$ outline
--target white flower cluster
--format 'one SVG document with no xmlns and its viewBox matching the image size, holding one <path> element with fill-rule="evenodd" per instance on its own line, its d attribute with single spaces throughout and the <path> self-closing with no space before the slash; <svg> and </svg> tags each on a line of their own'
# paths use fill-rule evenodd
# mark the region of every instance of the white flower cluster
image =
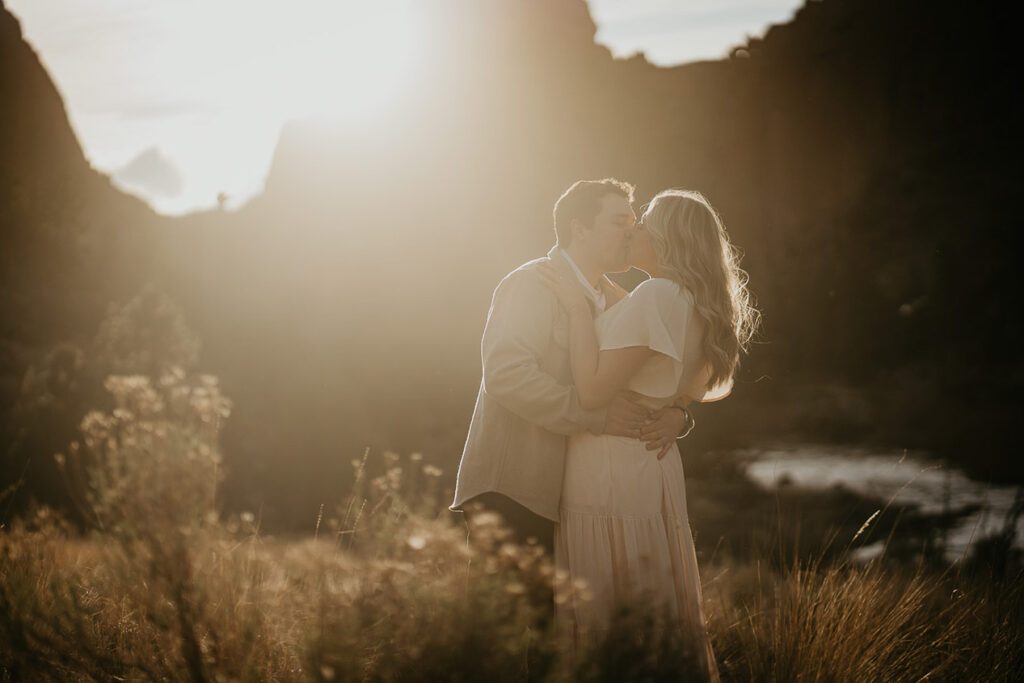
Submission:
<svg viewBox="0 0 1024 683">
<path fill-rule="evenodd" d="M 215 507 L 216 488 L 223 474 L 218 443 L 220 427 L 231 411 L 231 401 L 221 394 L 216 377 L 204 375 L 191 381 L 181 369 L 174 368 L 153 384 L 149 378 L 141 375 L 108 377 L 104 385 L 115 401 L 111 412 L 91 411 L 81 422 L 82 441 L 71 445 L 67 456 L 57 455 L 57 464 L 84 471 L 86 481 L 84 495 L 96 524 L 102 529 L 134 532 L 163 523 L 179 529 L 203 524 Z"/>
</svg>

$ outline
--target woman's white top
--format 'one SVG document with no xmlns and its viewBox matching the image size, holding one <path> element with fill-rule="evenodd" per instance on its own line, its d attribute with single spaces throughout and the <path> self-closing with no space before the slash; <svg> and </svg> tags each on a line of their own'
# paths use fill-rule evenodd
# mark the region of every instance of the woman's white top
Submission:
<svg viewBox="0 0 1024 683">
<path fill-rule="evenodd" d="M 731 381 L 715 387 L 707 387 L 707 380 L 710 370 L 703 351 L 705 324 L 696 312 L 691 292 L 666 278 L 651 278 L 637 286 L 630 295 L 598 316 L 595 322 L 600 349 L 606 350 L 638 346 L 645 346 L 659 353 L 646 362 L 627 384 L 628 389 L 655 399 L 671 399 L 663 403 L 669 403 L 681 396 L 687 396 L 696 401 L 711 401 L 723 398 L 731 391 Z"/>
</svg>

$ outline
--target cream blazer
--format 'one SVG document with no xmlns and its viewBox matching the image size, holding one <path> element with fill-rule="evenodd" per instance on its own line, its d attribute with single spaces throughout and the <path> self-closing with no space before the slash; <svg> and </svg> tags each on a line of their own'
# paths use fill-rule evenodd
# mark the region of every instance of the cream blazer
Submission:
<svg viewBox="0 0 1024 683">
<path fill-rule="evenodd" d="M 568 317 L 552 292 L 543 285 L 535 267 L 549 259 L 575 278 L 572 268 L 556 245 L 545 257 L 526 263 L 507 275 L 495 289 L 482 339 L 482 380 L 458 471 L 452 510 L 462 510 L 462 505 L 474 497 L 487 492 L 501 493 L 541 516 L 557 522 L 568 435 L 588 431 L 598 435 L 604 428 L 605 410 L 583 410 L 572 384 L 568 345 Z M 624 297 L 625 293 L 604 276 L 601 283 L 608 307 Z"/>
</svg>

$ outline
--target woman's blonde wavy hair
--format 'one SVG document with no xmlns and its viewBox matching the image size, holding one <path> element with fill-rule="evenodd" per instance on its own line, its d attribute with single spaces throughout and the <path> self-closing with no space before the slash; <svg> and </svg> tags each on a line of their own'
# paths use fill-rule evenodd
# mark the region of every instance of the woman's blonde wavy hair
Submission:
<svg viewBox="0 0 1024 683">
<path fill-rule="evenodd" d="M 714 387 L 730 382 L 739 364 L 740 351 L 746 351 L 759 323 L 759 316 L 747 287 L 747 274 L 739 267 L 740 255 L 730 242 L 721 219 L 705 197 L 700 192 L 674 189 L 661 192 L 653 198 L 643 216 L 643 220 L 650 233 L 659 264 L 659 276 L 671 279 L 692 293 L 696 310 L 707 325 L 703 348 L 710 365 L 710 376 L 707 386 Z"/>
</svg>

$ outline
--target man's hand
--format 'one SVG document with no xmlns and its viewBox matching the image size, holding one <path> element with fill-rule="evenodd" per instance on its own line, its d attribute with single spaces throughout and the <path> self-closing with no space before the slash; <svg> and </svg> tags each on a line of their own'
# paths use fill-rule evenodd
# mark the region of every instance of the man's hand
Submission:
<svg viewBox="0 0 1024 683">
<path fill-rule="evenodd" d="M 640 402 L 640 395 L 634 392 L 626 390 L 616 394 L 607 408 L 604 433 L 611 435 L 635 438 L 641 438 L 641 431 L 650 416 L 650 410 Z M 677 410 L 676 414 L 682 412 Z"/>
<path fill-rule="evenodd" d="M 645 442 L 647 450 L 658 450 L 658 459 L 663 458 L 667 453 L 678 437 L 688 430 L 689 420 L 686 413 L 680 408 L 676 406 L 669 406 L 653 412 L 641 429 L 639 438 Z"/>
</svg>

